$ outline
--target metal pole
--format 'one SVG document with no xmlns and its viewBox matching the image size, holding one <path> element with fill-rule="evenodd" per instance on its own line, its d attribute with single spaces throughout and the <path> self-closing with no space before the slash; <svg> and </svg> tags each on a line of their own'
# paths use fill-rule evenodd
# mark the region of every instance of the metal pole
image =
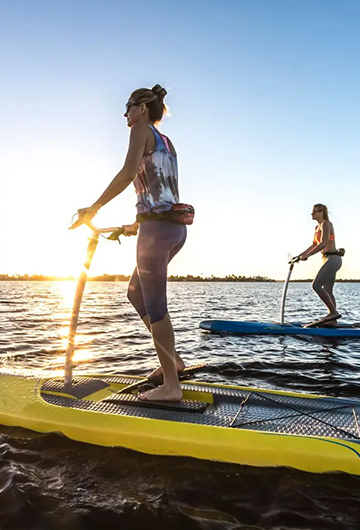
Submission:
<svg viewBox="0 0 360 530">
<path fill-rule="evenodd" d="M 73 306 L 69 329 L 68 342 L 66 353 L 65 366 L 65 372 L 64 385 L 72 385 L 72 376 L 73 364 L 72 362 L 75 345 L 75 340 L 78 322 L 79 311 L 86 282 L 91 263 L 98 243 L 99 235 L 99 231 L 94 230 L 89 240 L 87 251 L 87 255 L 83 270 L 81 272 L 78 281 Z"/>
<path fill-rule="evenodd" d="M 294 262 L 291 261 L 289 270 L 287 278 L 284 285 L 281 302 L 280 319 L 280 324 L 284 324 L 285 303 L 289 283 L 292 271 L 294 266 Z"/>
</svg>

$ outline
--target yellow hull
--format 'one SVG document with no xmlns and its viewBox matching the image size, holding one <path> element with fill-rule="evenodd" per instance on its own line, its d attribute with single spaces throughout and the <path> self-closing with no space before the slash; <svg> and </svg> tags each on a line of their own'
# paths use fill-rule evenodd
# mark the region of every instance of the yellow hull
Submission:
<svg viewBox="0 0 360 530">
<path fill-rule="evenodd" d="M 258 389 L 194 382 L 183 385 L 185 399 L 207 402 L 209 411 L 204 416 L 204 423 L 200 423 L 202 417 L 196 414 L 197 422 L 192 422 L 191 415 L 185 413 L 186 421 L 158 419 L 144 415 L 133 415 L 134 408 L 126 405 L 107 405 L 104 400 L 109 399 L 133 380 L 138 380 L 125 375 L 126 383 L 113 382 L 117 377 L 92 376 L 93 381 L 107 381 L 107 386 L 80 399 L 73 398 L 63 391 L 46 390 L 46 383 L 52 380 L 25 378 L 17 376 L 0 375 L 0 424 L 7 426 L 18 426 L 42 433 L 59 432 L 73 440 L 102 446 L 123 447 L 150 454 L 193 457 L 199 459 L 220 461 L 253 466 L 286 466 L 317 473 L 339 471 L 360 475 L 360 436 L 353 429 L 353 439 L 344 435 L 345 431 L 341 425 L 337 427 L 339 436 L 327 436 L 294 434 L 256 429 L 256 422 L 251 423 L 251 428 L 246 428 L 246 424 L 236 427 L 236 423 L 220 426 L 213 423 L 218 417 L 212 411 L 215 401 L 221 405 L 221 394 L 216 398 L 216 392 L 240 392 L 273 400 L 289 398 L 296 404 L 298 397 L 301 404 L 308 402 L 312 407 L 333 405 L 338 408 L 344 405 L 349 409 L 349 418 L 353 409 L 356 423 L 356 406 L 360 407 L 360 400 L 346 400 L 286 392 L 267 391 Z M 66 404 L 52 404 L 48 399 L 58 399 Z M 81 409 L 82 405 L 91 407 L 93 403 L 98 409 Z M 240 417 L 247 404 L 240 403 Z M 307 415 L 302 422 L 307 425 Z M 300 416 L 293 414 L 297 421 Z"/>
</svg>

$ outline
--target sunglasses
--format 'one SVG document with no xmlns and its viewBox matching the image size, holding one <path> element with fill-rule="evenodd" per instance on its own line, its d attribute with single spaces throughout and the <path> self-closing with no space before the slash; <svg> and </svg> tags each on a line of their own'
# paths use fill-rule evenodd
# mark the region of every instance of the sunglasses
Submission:
<svg viewBox="0 0 360 530">
<path fill-rule="evenodd" d="M 313 210 L 312 213 L 312 215 L 319 212 L 322 212 L 322 210 Z"/>
<path fill-rule="evenodd" d="M 127 104 L 126 102 L 125 108 L 126 114 L 127 114 L 132 106 L 137 106 L 137 104 L 133 102 L 128 102 Z"/>
</svg>

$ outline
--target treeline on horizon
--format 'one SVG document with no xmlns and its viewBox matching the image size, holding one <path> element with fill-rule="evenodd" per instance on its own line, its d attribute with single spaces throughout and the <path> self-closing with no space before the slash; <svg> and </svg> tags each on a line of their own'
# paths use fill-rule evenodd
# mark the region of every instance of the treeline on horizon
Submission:
<svg viewBox="0 0 360 530">
<path fill-rule="evenodd" d="M 209 277 L 189 275 L 184 276 L 172 275 L 168 277 L 168 282 L 282 282 L 285 280 L 276 280 L 263 276 L 254 276 L 248 277 L 241 275 L 228 275 L 224 277 L 220 277 L 212 275 Z M 72 276 L 65 277 L 55 276 L 48 276 L 40 274 L 30 275 L 27 274 L 23 275 L 17 275 L 0 274 L 0 281 L 74 281 L 78 279 Z M 105 274 L 98 276 L 89 276 L 87 281 L 120 282 L 126 282 L 130 280 L 130 275 L 114 275 Z M 359 283 L 360 279 L 337 279 L 336 283 Z M 297 279 L 295 280 L 291 280 L 291 283 L 312 282 L 312 279 Z"/>
<path fill-rule="evenodd" d="M 167 278 L 169 282 L 275 282 L 275 280 L 262 276 L 254 276 L 250 277 L 233 275 L 228 275 L 224 277 L 212 276 L 208 277 L 189 275 L 183 276 L 171 275 Z M 72 281 L 77 279 L 71 276 L 66 277 L 52 276 L 48 276 L 40 274 L 32 275 L 14 275 L 0 274 L 0 281 Z M 104 274 L 100 276 L 89 276 L 87 281 L 129 281 L 131 275 L 112 275 Z"/>
</svg>

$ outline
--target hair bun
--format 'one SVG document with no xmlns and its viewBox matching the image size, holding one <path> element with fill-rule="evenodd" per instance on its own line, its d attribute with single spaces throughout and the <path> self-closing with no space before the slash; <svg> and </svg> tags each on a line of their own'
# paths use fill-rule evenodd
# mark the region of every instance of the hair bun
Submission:
<svg viewBox="0 0 360 530">
<path fill-rule="evenodd" d="M 151 89 L 152 91 L 159 99 L 164 100 L 164 99 L 167 94 L 167 90 L 160 85 L 158 84 Z"/>
</svg>

